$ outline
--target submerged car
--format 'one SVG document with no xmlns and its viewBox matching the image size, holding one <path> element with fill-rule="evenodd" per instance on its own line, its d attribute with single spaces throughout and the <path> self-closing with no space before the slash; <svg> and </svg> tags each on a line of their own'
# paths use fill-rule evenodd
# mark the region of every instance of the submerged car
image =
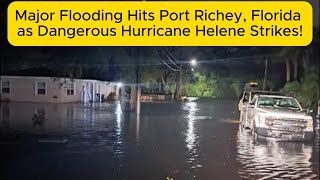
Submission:
<svg viewBox="0 0 320 180">
<path fill-rule="evenodd" d="M 308 115 L 306 111 L 300 105 L 296 98 L 292 97 L 276 95 L 255 95 L 245 108 L 244 114 L 241 118 L 241 124 L 246 128 L 250 128 L 253 135 L 258 135 L 258 137 L 275 138 L 276 140 L 297 141 L 308 141 L 312 139 L 313 135 L 313 120 L 312 116 Z"/>
</svg>

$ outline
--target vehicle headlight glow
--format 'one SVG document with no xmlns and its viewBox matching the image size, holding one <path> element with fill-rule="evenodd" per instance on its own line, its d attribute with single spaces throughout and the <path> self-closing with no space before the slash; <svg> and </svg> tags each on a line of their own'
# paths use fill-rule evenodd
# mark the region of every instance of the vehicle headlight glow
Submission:
<svg viewBox="0 0 320 180">
<path fill-rule="evenodd" d="M 271 118 L 266 118 L 265 121 L 266 125 L 270 126 L 274 125 L 274 120 Z"/>
<path fill-rule="evenodd" d="M 313 128 L 313 121 L 312 120 L 308 120 L 307 127 L 308 128 Z"/>
<path fill-rule="evenodd" d="M 262 115 L 259 115 L 259 121 L 260 125 L 261 123 L 265 123 L 266 117 Z"/>
<path fill-rule="evenodd" d="M 313 127 L 314 129 L 313 124 L 313 118 L 312 117 L 308 117 L 304 119 L 304 122 L 306 122 L 305 126 L 306 124 L 305 128 L 306 126 L 305 131 L 309 131 L 312 132 L 314 130 Z"/>
</svg>

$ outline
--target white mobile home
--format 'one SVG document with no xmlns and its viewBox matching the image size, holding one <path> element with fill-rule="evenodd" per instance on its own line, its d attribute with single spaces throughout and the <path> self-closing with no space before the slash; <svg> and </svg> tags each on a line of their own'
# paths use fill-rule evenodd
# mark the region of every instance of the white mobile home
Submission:
<svg viewBox="0 0 320 180">
<path fill-rule="evenodd" d="M 104 81 L 81 79 L 75 79 L 55 77 L 16 76 L 15 76 L 0 76 L 0 88 L 1 100 L 7 100 L 13 102 L 40 102 L 61 103 L 80 102 L 84 102 L 101 101 L 102 98 L 106 98 L 111 92 L 115 92 L 117 95 L 119 90 L 117 86 L 117 83 Z"/>
</svg>

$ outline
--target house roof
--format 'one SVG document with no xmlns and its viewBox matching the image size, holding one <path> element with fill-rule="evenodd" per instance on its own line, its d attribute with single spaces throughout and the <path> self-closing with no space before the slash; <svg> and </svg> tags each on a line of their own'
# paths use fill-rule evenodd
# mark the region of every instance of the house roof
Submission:
<svg viewBox="0 0 320 180">
<path fill-rule="evenodd" d="M 57 71 L 44 67 L 36 67 L 34 68 L 23 69 L 21 70 L 8 72 L 4 73 L 0 73 L 0 75 L 7 76 L 20 76 L 37 77 L 50 77 L 65 78 L 65 76 L 63 76 L 61 72 Z M 88 74 L 84 73 L 81 79 L 89 80 L 108 81 L 108 82 L 113 81 L 106 78 L 102 79 L 100 79 L 90 74 Z"/>
<path fill-rule="evenodd" d="M 56 76 L 58 73 L 48 68 L 36 67 L 38 68 L 32 68 L 26 69 L 15 71 L 8 72 L 4 73 L 1 73 L 1 75 L 16 76 L 40 76 L 49 77 Z"/>
</svg>

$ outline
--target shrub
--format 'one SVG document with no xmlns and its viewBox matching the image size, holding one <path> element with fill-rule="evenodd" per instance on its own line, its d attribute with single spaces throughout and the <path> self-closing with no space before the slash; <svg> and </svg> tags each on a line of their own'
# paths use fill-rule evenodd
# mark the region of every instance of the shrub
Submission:
<svg viewBox="0 0 320 180">
<path fill-rule="evenodd" d="M 286 83 L 284 87 L 280 90 L 283 94 L 288 95 L 297 95 L 299 93 L 300 89 L 301 86 L 299 82 L 295 81 L 291 82 Z"/>
<path fill-rule="evenodd" d="M 307 72 L 306 70 L 304 77 L 300 83 L 296 81 L 286 83 L 284 87 L 280 91 L 286 95 L 290 95 L 294 94 L 303 107 L 312 107 L 316 106 L 318 101 L 319 101 L 319 69 L 314 68 L 310 68 Z"/>
</svg>

